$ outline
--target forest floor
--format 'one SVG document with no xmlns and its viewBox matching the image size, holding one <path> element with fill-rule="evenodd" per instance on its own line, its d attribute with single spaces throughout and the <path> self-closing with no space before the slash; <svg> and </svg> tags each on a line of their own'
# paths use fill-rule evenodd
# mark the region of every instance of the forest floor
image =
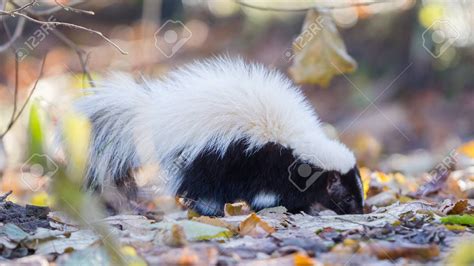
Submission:
<svg viewBox="0 0 474 266">
<path fill-rule="evenodd" d="M 366 209 L 364 215 L 336 215 L 331 211 L 322 211 L 316 215 L 287 213 L 284 207 L 266 209 L 253 214 L 244 203 L 226 204 L 224 217 L 212 217 L 200 216 L 183 208 L 166 211 L 159 207 L 178 202 L 174 199 L 161 199 L 140 207 L 142 215 L 128 214 L 107 217 L 99 221 L 87 221 L 86 224 L 105 223 L 111 233 L 105 237 L 119 244 L 121 260 L 129 265 L 339 265 L 394 264 L 398 265 L 416 263 L 468 265 L 473 262 L 474 202 L 467 187 L 472 185 L 474 178 L 472 166 L 462 166 L 456 165 L 434 170 L 427 178 L 411 178 L 398 173 L 385 173 L 361 168 L 366 196 Z M 104 246 L 105 240 L 90 227 L 85 227 L 58 211 L 52 211 L 47 207 L 17 204 L 10 201 L 6 193 L 0 200 L 0 245 L 2 265 L 47 265 L 52 262 L 61 265 L 89 265 L 113 263 Z"/>
</svg>

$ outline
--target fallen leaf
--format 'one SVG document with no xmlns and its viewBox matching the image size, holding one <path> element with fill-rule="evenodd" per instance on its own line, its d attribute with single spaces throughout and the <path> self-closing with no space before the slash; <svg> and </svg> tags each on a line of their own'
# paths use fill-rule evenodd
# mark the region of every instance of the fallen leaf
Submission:
<svg viewBox="0 0 474 266">
<path fill-rule="evenodd" d="M 166 232 L 165 236 L 164 237 L 164 241 L 166 245 L 174 247 L 181 247 L 187 244 L 186 236 L 182 227 L 176 224 L 173 224 L 170 230 Z"/>
<path fill-rule="evenodd" d="M 197 221 L 198 222 L 226 228 L 236 233 L 238 232 L 238 228 L 237 228 L 231 224 L 224 221 L 218 218 L 211 217 L 207 216 L 199 216 L 201 217 L 196 217 L 192 218 L 193 221 Z"/>
<path fill-rule="evenodd" d="M 390 205 L 397 201 L 396 195 L 393 192 L 389 191 L 385 191 L 378 194 L 368 198 L 366 201 L 366 205 L 371 206 L 375 206 L 379 207 L 386 206 Z"/>
<path fill-rule="evenodd" d="M 298 83 L 304 83 L 317 84 L 326 87 L 335 75 L 352 72 L 356 69 L 357 65 L 355 61 L 347 52 L 344 43 L 330 14 L 325 11 L 315 9 L 311 9 L 307 13 L 300 35 L 293 41 L 293 50 L 295 54 L 292 65 L 289 70 L 291 77 Z"/>
<path fill-rule="evenodd" d="M 466 143 L 465 143 L 458 148 L 458 151 L 463 154 L 471 158 L 474 158 L 474 140 L 472 140 Z"/>
<path fill-rule="evenodd" d="M 14 224 L 9 223 L 1 227 L 0 228 L 0 235 L 5 236 L 9 239 L 15 241 L 15 242 L 19 242 L 25 239 L 30 235 L 24 231 L 19 227 Z"/>
<path fill-rule="evenodd" d="M 461 225 L 453 224 L 445 224 L 445 228 L 451 231 L 465 231 L 466 229 L 466 227 Z"/>
<path fill-rule="evenodd" d="M 56 253 L 61 254 L 67 251 L 74 250 L 81 250 L 86 248 L 99 241 L 99 237 L 91 230 L 80 230 L 72 233 L 69 237 L 61 236 L 63 237 L 58 237 L 53 240 L 42 242 L 38 244 L 35 254 L 49 254 Z"/>
<path fill-rule="evenodd" d="M 244 202 L 239 202 L 235 203 L 226 203 L 224 207 L 224 210 L 225 216 L 231 216 L 246 215 L 250 213 L 250 207 Z"/>
<path fill-rule="evenodd" d="M 365 244 L 361 245 L 361 247 L 358 252 L 361 253 L 369 253 L 381 259 L 387 259 L 408 258 L 420 260 L 428 260 L 433 258 L 439 256 L 440 252 L 438 245 L 433 244 L 431 245 L 419 245 L 408 243 L 393 243 L 384 241 L 374 242 L 375 243 Z"/>
<path fill-rule="evenodd" d="M 30 200 L 32 205 L 41 206 L 49 206 L 51 205 L 51 201 L 49 196 L 46 192 L 42 191 L 41 192 L 35 193 Z"/>
<path fill-rule="evenodd" d="M 239 234 L 242 236 L 248 235 L 253 236 L 261 236 L 274 233 L 275 229 L 267 223 L 254 213 L 250 214 L 245 220 L 240 223 L 239 228 Z"/>
<path fill-rule="evenodd" d="M 454 203 L 453 203 L 449 200 L 448 199 L 445 203 L 444 201 L 443 204 L 440 209 L 441 213 L 446 214 L 454 215 L 455 214 L 462 214 L 467 209 L 468 205 L 468 200 L 464 199 L 463 200 L 459 200 Z"/>
<path fill-rule="evenodd" d="M 440 218 L 441 222 L 445 224 L 456 224 L 465 225 L 474 226 L 474 215 L 448 215 L 448 216 Z"/>
<path fill-rule="evenodd" d="M 294 261 L 294 265 L 297 266 L 306 266 L 315 265 L 315 263 L 314 259 L 310 258 L 306 253 L 297 252 L 299 253 L 297 253 L 293 255 Z"/>
<path fill-rule="evenodd" d="M 208 240 L 212 239 L 227 238 L 231 237 L 234 234 L 229 230 L 227 228 L 215 226 L 194 221 L 184 220 L 183 221 L 163 222 L 157 223 L 152 226 L 159 229 L 171 230 L 173 225 L 176 224 L 182 227 L 187 240 L 192 241 Z"/>
</svg>

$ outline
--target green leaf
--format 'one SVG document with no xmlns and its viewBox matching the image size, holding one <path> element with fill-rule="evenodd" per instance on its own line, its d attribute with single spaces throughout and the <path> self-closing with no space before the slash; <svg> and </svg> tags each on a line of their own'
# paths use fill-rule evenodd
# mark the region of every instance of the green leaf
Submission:
<svg viewBox="0 0 474 266">
<path fill-rule="evenodd" d="M 32 158 L 31 164 L 36 164 L 46 165 L 45 157 L 39 156 L 34 156 L 35 154 L 39 155 L 43 154 L 43 128 L 42 111 L 37 102 L 33 102 L 30 109 L 29 122 L 29 157 Z"/>
<path fill-rule="evenodd" d="M 458 224 L 465 225 L 474 226 L 474 215 L 449 215 L 445 217 L 443 217 L 440 219 L 442 223 L 447 224 Z"/>
</svg>

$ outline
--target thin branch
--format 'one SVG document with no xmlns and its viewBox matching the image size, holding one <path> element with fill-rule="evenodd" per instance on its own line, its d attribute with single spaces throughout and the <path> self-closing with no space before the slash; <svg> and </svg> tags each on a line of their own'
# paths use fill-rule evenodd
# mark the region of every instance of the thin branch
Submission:
<svg viewBox="0 0 474 266">
<path fill-rule="evenodd" d="M 129 53 L 123 50 L 116 44 L 102 33 L 102 32 L 90 29 L 86 27 L 70 23 L 64 22 L 48 21 L 44 21 L 33 18 L 23 13 L 17 12 L 11 12 L 13 13 L 8 12 L 0 11 L 0 15 L 6 13 L 6 14 L 14 16 L 15 15 L 23 17 L 28 20 L 42 25 L 61 26 L 85 31 L 99 36 L 110 44 L 114 47 L 121 53 L 125 56 Z"/>
<path fill-rule="evenodd" d="M 33 1 L 29 3 L 11 11 L 6 11 L 0 10 L 0 15 L 19 16 L 24 18 L 32 22 L 43 25 L 58 26 L 67 27 L 75 29 L 81 30 L 97 35 L 103 39 L 114 47 L 121 53 L 126 56 L 128 53 L 122 49 L 110 39 L 103 34 L 102 32 L 90 29 L 86 27 L 70 23 L 64 22 L 48 21 L 44 21 L 33 18 L 28 15 L 24 13 L 18 12 L 24 10 L 27 12 L 32 12 L 26 9 L 31 6 L 37 2 L 37 0 L 33 0 Z M 12 3 L 16 5 L 13 1 Z"/>
<path fill-rule="evenodd" d="M 7 127 L 5 131 L 0 135 L 0 139 L 2 139 L 9 131 L 21 115 L 25 109 L 36 89 L 40 79 L 42 78 L 44 72 L 44 68 L 46 60 L 47 54 L 45 54 L 42 61 L 39 74 L 35 82 L 26 99 L 17 114 L 16 111 L 18 103 L 17 99 L 15 99 L 14 106 L 14 111 L 12 112 L 12 116 L 10 122 Z M 17 94 L 18 88 L 17 82 L 18 76 L 18 68 L 16 68 L 16 72 L 15 76 L 16 80 L 15 89 L 15 94 Z M 16 62 L 15 66 L 18 67 L 18 60 L 16 60 Z"/>
<path fill-rule="evenodd" d="M 68 11 L 72 12 L 85 14 L 90 15 L 94 15 L 96 14 L 92 11 L 86 10 L 75 8 L 71 6 L 67 6 L 61 3 L 57 0 L 55 0 L 55 2 L 58 6 L 62 7 L 65 11 Z"/>
<path fill-rule="evenodd" d="M 0 12 L 0 15 L 14 15 L 14 14 L 22 11 L 27 9 L 32 6 L 36 5 L 38 3 L 37 0 L 34 0 L 24 5 L 10 11 L 6 11 Z"/>
<path fill-rule="evenodd" d="M 311 9 L 320 7 L 326 9 L 335 9 L 352 7 L 372 5 L 373 4 L 386 3 L 391 2 L 388 0 L 377 0 L 362 2 L 338 5 L 327 6 L 323 5 L 318 5 L 318 4 L 304 8 L 291 8 L 287 9 L 283 8 L 265 7 L 252 4 L 245 2 L 241 0 L 235 0 L 237 4 L 246 7 L 259 10 L 266 11 L 289 12 L 305 12 Z"/>
<path fill-rule="evenodd" d="M 88 54 L 71 40 L 69 38 L 59 31 L 55 29 L 51 32 L 63 42 L 76 52 L 77 55 L 81 65 L 83 72 L 83 74 L 87 77 L 89 85 L 92 87 L 95 87 L 94 81 L 88 69 L 87 64 L 88 58 Z M 86 58 L 84 58 L 84 55 L 86 55 Z"/>
</svg>

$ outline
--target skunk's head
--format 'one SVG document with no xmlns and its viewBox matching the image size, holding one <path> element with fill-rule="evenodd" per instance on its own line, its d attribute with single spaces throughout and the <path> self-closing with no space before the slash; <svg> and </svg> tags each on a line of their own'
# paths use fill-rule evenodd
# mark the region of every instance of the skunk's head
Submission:
<svg viewBox="0 0 474 266">
<path fill-rule="evenodd" d="M 322 185 L 319 189 L 318 197 L 319 199 L 319 203 L 328 208 L 334 211 L 338 214 L 359 214 L 363 213 L 363 190 L 360 175 L 357 167 L 355 167 L 343 175 L 337 171 L 330 171 L 323 174 L 321 179 Z"/>
<path fill-rule="evenodd" d="M 332 149 L 330 153 L 302 157 L 293 155 L 297 158 L 295 162 L 289 169 L 290 181 L 297 189 L 293 192 L 295 199 L 301 202 L 310 202 L 316 206 L 323 206 L 334 211 L 338 214 L 358 214 L 363 213 L 363 188 L 359 171 L 352 157 L 352 153 L 346 149 L 343 145 L 339 143 L 335 145 L 330 145 Z M 324 149 L 324 145 L 321 145 L 318 150 Z M 329 155 L 335 156 L 332 159 Z"/>
</svg>

